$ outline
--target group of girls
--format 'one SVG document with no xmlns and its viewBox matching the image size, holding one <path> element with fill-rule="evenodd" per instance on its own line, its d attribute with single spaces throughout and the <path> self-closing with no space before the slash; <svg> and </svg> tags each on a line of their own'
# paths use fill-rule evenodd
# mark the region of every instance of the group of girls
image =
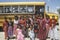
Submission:
<svg viewBox="0 0 60 40">
<path fill-rule="evenodd" d="M 24 37 L 29 37 L 30 39 L 31 40 L 35 40 L 35 36 L 36 37 L 40 40 L 46 40 L 48 36 L 48 34 L 51 39 L 51 40 L 55 40 L 53 39 L 57 40 L 57 37 L 56 39 L 54 35 L 56 35 L 57 31 L 55 30 L 57 30 L 56 25 L 57 23 L 55 22 L 57 22 L 54 15 L 53 17 L 52 15 L 52 19 L 50 19 L 50 18 L 47 14 L 46 17 L 42 18 L 44 17 L 42 15 L 38 15 L 33 18 L 34 17 L 28 17 L 30 16 L 25 17 L 21 16 L 20 18 L 17 16 L 16 15 L 14 21 L 12 21 L 12 17 L 11 19 L 10 17 L 8 21 L 6 17 L 5 18 L 4 16 L 5 20 L 3 23 L 3 29 L 5 33 L 5 39 L 7 39 L 8 37 L 8 39 L 9 40 L 9 38 L 10 38 L 15 37 L 18 39 L 16 40 L 24 40 L 26 38 Z M 54 32 L 55 32 L 56 33 L 54 33 Z M 54 37 L 53 38 L 53 36 L 54 36 Z"/>
</svg>

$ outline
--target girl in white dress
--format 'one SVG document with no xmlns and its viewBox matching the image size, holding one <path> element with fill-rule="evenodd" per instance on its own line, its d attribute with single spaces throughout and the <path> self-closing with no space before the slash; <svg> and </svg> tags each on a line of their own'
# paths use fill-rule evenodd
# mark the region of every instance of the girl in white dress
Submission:
<svg viewBox="0 0 60 40">
<path fill-rule="evenodd" d="M 18 16 L 15 16 L 14 23 L 13 34 L 14 38 L 16 35 L 16 31 L 18 24 Z"/>
<path fill-rule="evenodd" d="M 50 38 L 53 38 L 53 40 L 58 40 L 58 30 L 57 30 L 59 25 L 58 24 L 51 30 L 50 34 L 51 32 Z"/>
<path fill-rule="evenodd" d="M 52 18 L 50 22 L 51 26 L 50 35 L 50 39 L 53 40 L 57 40 L 58 38 L 57 32 L 58 34 L 57 27 L 59 27 L 55 24 L 57 24 L 57 19 L 56 21 L 55 16 L 52 16 Z"/>
<path fill-rule="evenodd" d="M 29 34 L 30 40 L 35 40 L 35 38 L 34 29 L 31 25 L 29 29 Z"/>
</svg>

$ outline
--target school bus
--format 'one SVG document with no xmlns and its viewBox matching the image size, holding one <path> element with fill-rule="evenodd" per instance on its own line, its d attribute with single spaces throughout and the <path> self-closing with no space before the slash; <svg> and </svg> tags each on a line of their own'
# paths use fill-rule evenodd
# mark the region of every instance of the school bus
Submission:
<svg viewBox="0 0 60 40">
<path fill-rule="evenodd" d="M 45 10 L 45 4 L 47 3 L 43 2 L 0 2 L 0 28 L 4 27 L 3 26 L 4 17 L 6 16 L 8 20 L 9 16 L 10 17 L 14 20 L 14 16 L 16 15 L 20 17 L 21 16 L 25 16 L 30 15 L 28 16 L 33 16 L 39 14 L 37 15 L 42 14 L 44 18 L 46 13 Z"/>
</svg>

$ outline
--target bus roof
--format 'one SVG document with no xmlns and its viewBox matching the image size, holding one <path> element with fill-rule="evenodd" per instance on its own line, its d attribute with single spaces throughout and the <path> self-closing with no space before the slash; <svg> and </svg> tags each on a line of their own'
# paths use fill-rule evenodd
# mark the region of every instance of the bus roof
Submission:
<svg viewBox="0 0 60 40">
<path fill-rule="evenodd" d="M 46 14 L 52 16 L 54 16 L 52 15 L 58 16 L 58 14 L 50 12 Z"/>
<path fill-rule="evenodd" d="M 45 4 L 45 2 L 0 2 L 0 6 L 4 6 L 13 5 L 11 6 L 16 5 L 40 5 L 44 6 Z"/>
</svg>

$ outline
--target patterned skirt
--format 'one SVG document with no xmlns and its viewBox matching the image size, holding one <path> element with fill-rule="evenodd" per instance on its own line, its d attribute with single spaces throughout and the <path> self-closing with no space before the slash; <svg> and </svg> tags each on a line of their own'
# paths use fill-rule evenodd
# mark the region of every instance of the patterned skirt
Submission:
<svg viewBox="0 0 60 40">
<path fill-rule="evenodd" d="M 12 26 L 9 26 L 8 29 L 8 37 L 12 37 L 13 33 L 13 29 Z"/>
</svg>

